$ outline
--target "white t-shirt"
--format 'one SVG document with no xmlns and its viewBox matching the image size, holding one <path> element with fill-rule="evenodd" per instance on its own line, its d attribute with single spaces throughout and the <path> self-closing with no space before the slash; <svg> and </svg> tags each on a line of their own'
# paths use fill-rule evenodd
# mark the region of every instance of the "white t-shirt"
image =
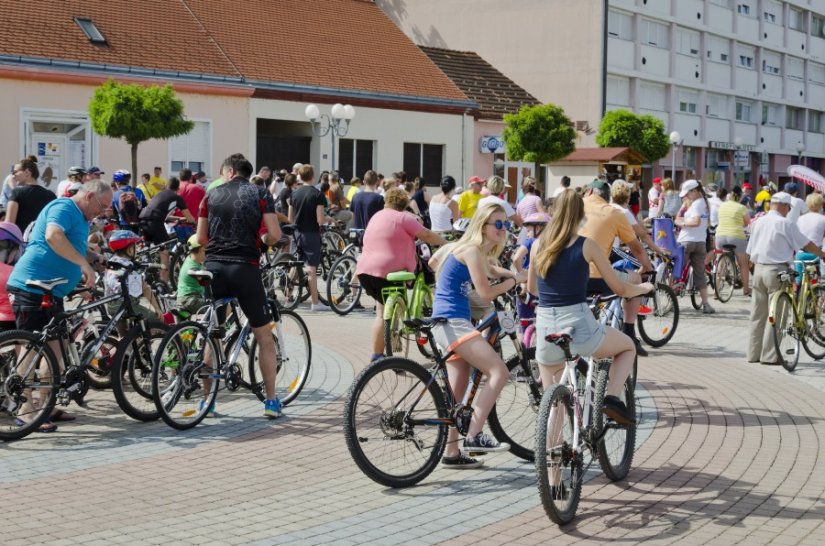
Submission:
<svg viewBox="0 0 825 546">
<path fill-rule="evenodd" d="M 510 218 L 516 214 L 515 209 L 506 201 L 496 196 L 489 195 L 479 200 L 478 207 L 479 208 L 488 203 L 495 203 L 500 205 L 504 208 L 506 217 Z"/>
<path fill-rule="evenodd" d="M 798 197 L 792 196 L 792 202 L 791 209 L 785 217 L 793 223 L 797 223 L 801 216 L 807 213 L 808 209 L 804 201 Z"/>
<path fill-rule="evenodd" d="M 716 194 L 710 194 L 708 198 L 708 203 L 710 207 L 710 226 L 717 226 L 719 222 L 718 211 L 719 213 L 719 207 L 723 204 L 722 200 L 717 197 Z"/>
<path fill-rule="evenodd" d="M 825 238 L 825 214 L 809 212 L 800 216 L 797 221 L 797 225 L 802 234 L 819 247 L 823 247 L 823 241 Z"/>
<path fill-rule="evenodd" d="M 661 193 L 655 186 L 650 189 L 648 193 L 649 209 L 653 211 L 658 209 L 660 196 L 661 196 Z"/>
<path fill-rule="evenodd" d="M 629 209 L 625 208 L 620 205 L 611 202 L 611 206 L 621 211 L 629 221 L 631 226 L 634 226 L 638 224 L 638 222 L 634 214 Z M 617 236 L 614 240 L 613 247 L 620 247 L 621 242 Z"/>
<path fill-rule="evenodd" d="M 104 295 L 107 296 L 121 293 L 120 279 L 125 272 L 124 270 L 120 270 L 108 269 L 104 275 Z M 140 273 L 134 271 L 129 274 L 127 281 L 127 288 L 130 296 L 137 298 L 143 294 L 143 281 Z M 112 256 L 109 260 L 125 266 L 132 265 L 131 261 L 125 258 L 118 256 Z"/>
<path fill-rule="evenodd" d="M 694 227 L 682 227 L 677 239 L 677 243 L 696 242 L 705 242 L 707 237 L 707 231 L 709 219 L 709 213 L 706 205 L 704 199 L 700 198 L 693 201 L 683 217 L 687 220 L 697 218 L 701 219 L 699 225 Z"/>
</svg>

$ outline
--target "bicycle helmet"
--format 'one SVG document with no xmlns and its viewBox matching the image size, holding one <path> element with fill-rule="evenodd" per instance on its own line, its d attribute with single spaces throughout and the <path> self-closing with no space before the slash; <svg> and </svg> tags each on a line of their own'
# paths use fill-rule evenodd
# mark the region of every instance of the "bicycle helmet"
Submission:
<svg viewBox="0 0 825 546">
<path fill-rule="evenodd" d="M 526 225 L 545 225 L 550 222 L 550 218 L 548 214 L 542 213 L 537 212 L 529 215 L 524 219 L 523 224 Z"/>
<path fill-rule="evenodd" d="M 470 223 L 470 219 L 466 218 L 461 218 L 453 223 L 453 230 L 463 233 L 468 229 Z"/>
<path fill-rule="evenodd" d="M 71 166 L 67 172 L 67 176 L 82 176 L 86 174 L 86 170 L 81 167 L 77 166 Z"/>
<path fill-rule="evenodd" d="M 117 183 L 127 183 L 131 178 L 131 173 L 127 170 L 119 169 L 114 172 L 112 176 L 113 181 Z"/>
<path fill-rule="evenodd" d="M 0 240 L 7 240 L 11 241 L 17 245 L 21 245 L 23 241 L 23 235 L 19 227 L 14 223 L 6 221 L 2 221 L 0 224 Z"/>
<path fill-rule="evenodd" d="M 139 242 L 141 238 L 133 232 L 128 230 L 115 230 L 111 235 L 108 242 L 109 246 L 112 251 L 120 251 L 135 243 Z"/>
</svg>

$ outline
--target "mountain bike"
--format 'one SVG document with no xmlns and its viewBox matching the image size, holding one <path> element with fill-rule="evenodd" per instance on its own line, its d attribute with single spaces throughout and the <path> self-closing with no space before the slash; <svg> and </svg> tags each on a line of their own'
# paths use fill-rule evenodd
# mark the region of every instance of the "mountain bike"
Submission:
<svg viewBox="0 0 825 546">
<path fill-rule="evenodd" d="M 735 245 L 723 245 L 723 250 L 717 250 L 712 269 L 713 273 L 715 295 L 720 302 L 725 303 L 730 300 L 734 292 L 735 288 L 742 286 L 740 279 L 740 273 L 738 264 L 735 253 Z"/>
<path fill-rule="evenodd" d="M 340 255 L 332 264 L 327 278 L 326 293 L 329 306 L 339 315 L 346 315 L 359 304 L 362 289 L 355 272 L 357 265 L 357 255 L 362 245 L 363 234 L 365 230 L 352 228 L 348 232 L 349 242 Z"/>
<path fill-rule="evenodd" d="M 819 360 L 825 357 L 825 288 L 818 284 L 819 260 L 798 260 L 793 263 L 801 265 L 801 276 L 798 286 L 794 286 L 793 280 L 798 276 L 799 272 L 793 268 L 777 274 L 783 286 L 771 296 L 768 320 L 772 330 L 775 348 L 784 368 L 791 373 L 798 364 L 800 344 L 812 359 Z"/>
</svg>

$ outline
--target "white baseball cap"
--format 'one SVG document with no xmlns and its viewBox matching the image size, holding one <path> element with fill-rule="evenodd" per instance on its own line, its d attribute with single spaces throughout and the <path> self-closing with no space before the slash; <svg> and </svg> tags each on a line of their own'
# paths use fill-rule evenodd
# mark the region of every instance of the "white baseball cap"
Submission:
<svg viewBox="0 0 825 546">
<path fill-rule="evenodd" d="M 773 194 L 771 198 L 771 203 L 776 203 L 788 205 L 792 205 L 792 196 L 785 192 L 778 192 Z"/>
<path fill-rule="evenodd" d="M 686 181 L 682 184 L 681 189 L 679 196 L 682 198 L 686 196 L 688 192 L 699 187 L 698 181 L 692 179 Z"/>
</svg>

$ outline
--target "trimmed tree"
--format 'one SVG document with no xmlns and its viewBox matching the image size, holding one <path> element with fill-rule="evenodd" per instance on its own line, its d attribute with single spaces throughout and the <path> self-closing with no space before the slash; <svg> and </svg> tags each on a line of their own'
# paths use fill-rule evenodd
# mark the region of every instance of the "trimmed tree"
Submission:
<svg viewBox="0 0 825 546">
<path fill-rule="evenodd" d="M 131 157 L 133 178 L 137 176 L 137 153 L 139 144 L 150 139 L 167 139 L 189 133 L 195 124 L 185 118 L 183 104 L 177 97 L 171 85 L 157 86 L 146 86 L 138 84 L 122 84 L 110 79 L 96 89 L 89 105 L 90 124 L 96 134 L 113 138 L 124 139 L 131 147 Z"/>
<path fill-rule="evenodd" d="M 628 147 L 641 154 L 648 163 L 652 163 L 666 156 L 670 149 L 669 137 L 665 132 L 664 123 L 657 117 L 650 115 L 639 115 L 627 110 L 614 110 L 605 114 L 599 126 L 596 141 L 600 147 Z"/>
<path fill-rule="evenodd" d="M 566 115 L 561 107 L 551 104 L 534 106 L 522 106 L 518 113 L 503 115 L 505 126 L 503 135 L 506 145 L 507 156 L 512 160 L 533 162 L 540 180 L 544 183 L 545 175 L 542 165 L 565 157 L 574 151 L 576 134 L 571 121 Z"/>
</svg>

